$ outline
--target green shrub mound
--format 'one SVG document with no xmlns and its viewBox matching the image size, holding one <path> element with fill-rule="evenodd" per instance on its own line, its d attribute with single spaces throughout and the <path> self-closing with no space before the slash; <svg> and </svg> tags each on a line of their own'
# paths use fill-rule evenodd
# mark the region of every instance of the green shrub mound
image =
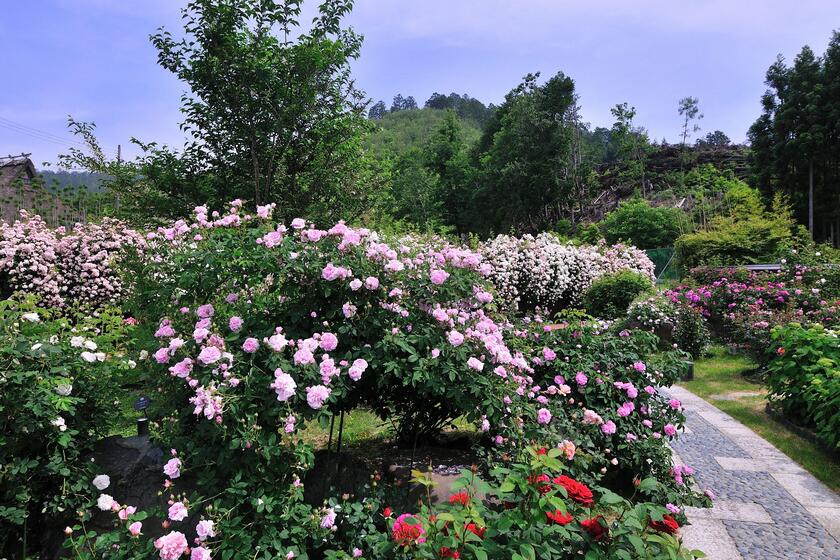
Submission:
<svg viewBox="0 0 840 560">
<path fill-rule="evenodd" d="M 591 315 L 603 318 L 612 319 L 623 317 L 632 301 L 641 295 L 652 291 L 652 284 L 650 278 L 638 273 L 627 271 L 621 271 L 615 274 L 607 275 L 593 282 L 584 296 L 584 307 Z"/>
<path fill-rule="evenodd" d="M 840 332 L 817 325 L 806 327 L 796 322 L 775 328 L 771 337 L 776 346 L 775 356 L 767 366 L 767 385 L 771 404 L 778 406 L 785 416 L 799 425 L 814 429 L 817 435 L 830 449 L 840 450 Z"/>
</svg>

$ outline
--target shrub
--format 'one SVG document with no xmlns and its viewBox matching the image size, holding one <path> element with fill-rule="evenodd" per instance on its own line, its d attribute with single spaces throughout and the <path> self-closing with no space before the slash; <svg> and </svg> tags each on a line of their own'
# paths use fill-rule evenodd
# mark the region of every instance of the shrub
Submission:
<svg viewBox="0 0 840 560">
<path fill-rule="evenodd" d="M 778 406 L 784 414 L 794 422 L 814 429 L 821 440 L 831 449 L 840 450 L 840 333 L 817 325 L 806 327 L 795 322 L 775 328 L 772 333 L 772 339 L 775 346 L 774 356 L 767 366 L 766 383 L 771 404 Z"/>
<path fill-rule="evenodd" d="M 727 194 L 731 213 L 714 217 L 706 229 L 680 236 L 675 243 L 675 260 L 682 270 L 686 271 L 699 266 L 725 266 L 776 262 L 791 249 L 798 250 L 811 244 L 810 237 L 802 227 L 795 224 L 790 209 L 782 199 L 777 197 L 770 211 L 765 211 L 754 199 L 757 194 L 747 187 L 732 188 Z"/>
<path fill-rule="evenodd" d="M 584 306 L 590 314 L 604 318 L 614 319 L 625 315 L 631 302 L 639 296 L 652 291 L 652 283 L 649 277 L 627 270 L 606 275 L 594 281 L 585 293 L 583 300 Z"/>
<path fill-rule="evenodd" d="M 580 304 L 583 294 L 593 281 L 603 275 L 627 269 L 648 276 L 652 282 L 654 266 L 645 253 L 631 246 L 620 245 L 576 246 L 562 242 L 550 234 L 544 233 L 537 236 L 526 235 L 520 238 L 505 235 L 499 236 L 481 245 L 479 250 L 486 260 L 489 268 L 488 278 L 508 305 L 514 310 L 530 311 L 540 309 L 549 314 Z"/>
<path fill-rule="evenodd" d="M 37 307 L 34 299 L 11 298 L 0 302 L 0 468 L 0 555 L 19 537 L 26 543 L 26 532 L 49 526 L 66 513 L 81 505 L 91 490 L 90 483 L 95 466 L 83 459 L 98 438 L 108 433 L 117 415 L 113 414 L 115 395 L 114 386 L 121 370 L 132 368 L 134 364 L 120 356 L 126 331 L 119 313 L 104 310 L 95 317 L 74 317 L 72 321 L 52 311 Z"/>
<path fill-rule="evenodd" d="M 677 208 L 653 207 L 646 201 L 641 199 L 636 199 L 621 204 L 617 209 L 607 214 L 600 226 L 605 240 L 609 243 L 616 243 L 620 242 L 629 243 L 643 249 L 649 249 L 672 246 L 679 235 L 690 229 L 690 223 L 683 211 Z"/>
<path fill-rule="evenodd" d="M 12 224 L 0 224 L 0 295 L 6 297 L 18 291 L 36 295 L 43 308 L 57 307 L 64 309 L 83 306 L 93 309 L 117 303 L 125 294 L 126 290 L 122 279 L 114 265 L 130 250 L 141 250 L 146 243 L 141 236 L 117 220 L 106 218 L 99 224 L 78 224 L 68 233 L 64 228 L 52 229 L 38 216 L 31 216 L 21 210 L 21 219 Z"/>
<path fill-rule="evenodd" d="M 699 358 L 705 351 L 710 343 L 710 336 L 708 328 L 701 312 L 694 308 L 685 304 L 677 306 L 673 335 L 673 340 L 677 347 L 686 352 L 695 359 Z"/>
</svg>

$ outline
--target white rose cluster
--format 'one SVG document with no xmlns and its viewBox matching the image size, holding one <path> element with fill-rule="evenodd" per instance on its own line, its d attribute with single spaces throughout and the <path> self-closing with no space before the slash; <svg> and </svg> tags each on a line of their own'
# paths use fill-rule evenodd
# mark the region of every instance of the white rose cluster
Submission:
<svg viewBox="0 0 840 560">
<path fill-rule="evenodd" d="M 653 279 L 654 264 L 643 251 L 631 246 L 619 245 L 577 246 L 561 241 L 549 233 L 542 233 L 535 236 L 529 234 L 519 237 L 500 235 L 483 243 L 479 249 L 490 269 L 488 278 L 495 286 L 501 297 L 513 308 L 528 309 L 538 308 L 553 311 L 578 304 L 593 281 L 602 276 L 624 270 L 629 270 L 643 274 Z"/>
<path fill-rule="evenodd" d="M 106 218 L 99 224 L 77 224 L 69 233 L 63 228 L 52 229 L 38 216 L 21 211 L 19 220 L 12 224 L 0 224 L 0 291 L 5 292 L 19 291 L 38 295 L 41 306 L 62 308 L 73 303 L 93 308 L 114 302 L 124 294 L 124 287 L 111 265 L 125 247 L 134 247 L 142 251 L 145 245 L 144 237 L 117 220 Z"/>
</svg>

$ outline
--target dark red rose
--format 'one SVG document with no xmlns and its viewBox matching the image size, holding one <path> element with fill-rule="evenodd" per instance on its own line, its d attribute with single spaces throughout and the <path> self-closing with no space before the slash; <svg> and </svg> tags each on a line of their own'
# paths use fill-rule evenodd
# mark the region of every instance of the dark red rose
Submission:
<svg viewBox="0 0 840 560">
<path fill-rule="evenodd" d="M 392 513 L 392 511 L 390 507 L 385 507 L 383 511 L 383 514 L 385 518 L 391 517 Z"/>
<path fill-rule="evenodd" d="M 440 552 L 440 558 L 447 558 L 458 559 L 460 558 L 460 554 L 458 550 L 452 550 L 447 547 L 441 547 Z"/>
<path fill-rule="evenodd" d="M 542 447 L 537 450 L 537 455 L 546 455 L 547 453 L 547 448 L 543 447 Z"/>
<path fill-rule="evenodd" d="M 550 524 L 556 524 L 564 526 L 573 521 L 573 517 L 568 512 L 564 514 L 559 509 L 552 512 L 546 512 L 546 516 Z"/>
<path fill-rule="evenodd" d="M 479 528 L 476 524 L 471 522 L 465 525 L 465 530 L 472 532 L 474 534 L 480 538 L 483 539 L 486 532 L 486 527 Z"/>
<path fill-rule="evenodd" d="M 563 487 L 567 490 L 568 497 L 581 504 L 586 505 L 591 505 L 593 502 L 593 495 L 590 489 L 585 485 L 565 475 L 562 475 L 553 479 L 554 483 Z"/>
<path fill-rule="evenodd" d="M 661 532 L 673 535 L 677 533 L 680 527 L 676 520 L 671 516 L 666 514 L 661 521 L 650 521 L 649 526 L 654 529 Z"/>
<path fill-rule="evenodd" d="M 605 539 L 608 534 L 608 529 L 603 521 L 602 515 L 597 517 L 581 521 L 581 526 L 592 536 L 594 540 L 599 541 Z"/>
</svg>

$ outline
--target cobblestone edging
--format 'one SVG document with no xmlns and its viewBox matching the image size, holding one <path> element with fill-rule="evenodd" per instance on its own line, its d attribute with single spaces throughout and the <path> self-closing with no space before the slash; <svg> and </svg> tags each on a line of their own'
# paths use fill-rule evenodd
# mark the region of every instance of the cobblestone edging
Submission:
<svg viewBox="0 0 840 560">
<path fill-rule="evenodd" d="M 676 463 L 683 463 L 694 467 L 700 488 L 711 490 L 716 496 L 714 509 L 688 508 L 686 512 L 691 524 L 682 530 L 685 546 L 703 550 L 711 560 L 775 560 L 780 559 L 825 560 L 840 560 L 840 497 L 758 435 L 712 405 L 683 388 L 676 386 L 667 390 L 673 397 L 681 400 L 686 411 L 687 431 L 672 443 Z"/>
</svg>

